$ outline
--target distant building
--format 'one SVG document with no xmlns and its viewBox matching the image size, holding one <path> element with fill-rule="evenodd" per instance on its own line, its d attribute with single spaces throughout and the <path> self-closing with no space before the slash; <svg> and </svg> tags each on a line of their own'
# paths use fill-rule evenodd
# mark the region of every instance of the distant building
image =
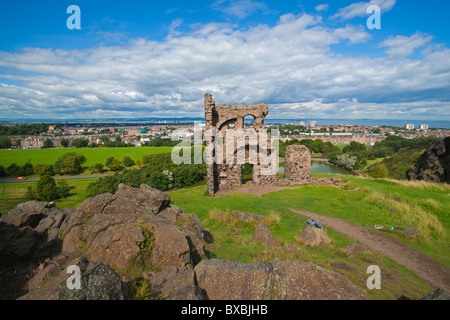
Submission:
<svg viewBox="0 0 450 320">
<path fill-rule="evenodd" d="M 410 130 L 414 130 L 415 127 L 414 124 L 406 124 L 405 127 L 405 129 Z"/>
<path fill-rule="evenodd" d="M 306 127 L 305 126 L 305 121 L 300 121 L 300 126 Z"/>
<path fill-rule="evenodd" d="M 141 129 L 140 132 L 142 134 L 147 134 L 148 132 L 148 127 L 145 127 Z"/>
<path fill-rule="evenodd" d="M 316 121 L 310 121 L 310 128 L 315 128 L 316 124 Z"/>
<path fill-rule="evenodd" d="M 428 130 L 429 128 L 429 126 L 425 124 L 421 124 L 423 125 L 420 125 L 419 129 L 422 130 Z"/>
</svg>

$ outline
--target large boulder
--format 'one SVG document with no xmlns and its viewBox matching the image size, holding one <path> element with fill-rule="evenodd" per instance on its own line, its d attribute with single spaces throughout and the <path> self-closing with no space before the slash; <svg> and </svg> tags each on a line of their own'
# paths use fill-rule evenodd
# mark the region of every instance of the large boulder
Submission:
<svg viewBox="0 0 450 320">
<path fill-rule="evenodd" d="M 124 290 L 121 279 L 115 271 L 105 264 L 89 262 L 86 259 L 80 258 L 69 264 L 80 267 L 81 274 L 81 289 L 69 289 L 67 285 L 67 280 L 73 274 L 69 274 L 64 270 L 51 282 L 22 296 L 18 300 L 124 300 Z"/>
<path fill-rule="evenodd" d="M 155 274 L 151 277 L 150 282 L 153 298 L 161 298 L 167 300 L 205 300 L 206 297 L 201 289 L 196 284 L 196 279 L 194 271 L 192 270 L 181 269 L 174 266 L 171 266 Z"/>
<path fill-rule="evenodd" d="M 46 213 L 50 209 L 54 207 L 54 202 L 44 202 L 33 200 L 23 203 L 19 204 L 15 207 L 9 211 L 8 215 L 2 215 L 0 219 L 4 222 L 15 226 L 21 228 L 27 226 L 34 228 L 38 225 L 40 221 L 46 217 Z"/>
<path fill-rule="evenodd" d="M 213 260 L 202 260 L 194 269 L 196 274 L 198 286 L 206 292 L 208 299 L 213 300 L 264 300 L 271 299 L 269 289 L 270 283 L 270 276 L 273 271 L 273 267 L 269 262 L 241 263 L 215 259 Z"/>
<path fill-rule="evenodd" d="M 88 250 L 89 256 L 91 261 L 102 261 L 118 269 L 126 269 L 140 253 L 140 248 L 138 243 L 143 242 L 145 239 L 140 228 L 127 223 L 114 225 L 104 231 L 99 233 L 90 243 Z"/>
<path fill-rule="evenodd" d="M 195 267 L 198 285 L 211 300 L 334 300 L 361 300 L 366 299 L 366 295 L 347 278 L 340 273 L 322 268 L 309 262 L 299 261 L 281 261 L 277 259 L 271 262 L 242 263 L 219 260 L 204 260 Z"/>
<path fill-rule="evenodd" d="M 265 246 L 270 249 L 274 249 L 282 247 L 281 246 L 277 239 L 274 237 L 267 227 L 261 224 L 258 224 L 253 235 L 253 241 L 258 243 L 259 242 L 260 242 Z"/>
<path fill-rule="evenodd" d="M 170 196 L 156 189 L 154 189 L 144 184 L 138 189 L 119 183 L 118 190 L 114 195 L 109 193 L 101 194 L 86 200 L 76 208 L 77 217 L 81 219 L 88 219 L 96 214 L 156 214 L 170 205 Z"/>
<path fill-rule="evenodd" d="M 330 243 L 331 241 L 323 227 L 318 227 L 312 224 L 309 224 L 308 221 L 304 223 L 302 233 L 300 234 L 300 238 L 303 242 L 304 244 L 312 246 L 317 246 Z"/>
<path fill-rule="evenodd" d="M 362 245 L 355 242 L 348 244 L 343 250 L 349 258 L 351 258 L 360 253 L 366 254 L 371 253 L 371 249 L 367 247 Z"/>
</svg>

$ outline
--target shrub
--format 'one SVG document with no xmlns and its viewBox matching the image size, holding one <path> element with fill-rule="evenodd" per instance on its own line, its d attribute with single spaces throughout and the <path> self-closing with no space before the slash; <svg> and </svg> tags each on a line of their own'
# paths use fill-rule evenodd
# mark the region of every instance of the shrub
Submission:
<svg viewBox="0 0 450 320">
<path fill-rule="evenodd" d="M 135 165 L 134 159 L 133 161 L 129 156 L 125 156 L 122 161 L 122 164 L 126 167 L 131 167 Z"/>
<path fill-rule="evenodd" d="M 353 170 L 355 167 L 357 163 L 357 161 L 356 157 L 353 157 L 346 154 L 342 154 L 337 156 L 336 164 L 339 166 L 344 168 L 348 170 Z"/>
<path fill-rule="evenodd" d="M 77 154 L 74 152 L 70 153 L 67 153 L 59 158 L 55 163 L 54 166 L 54 170 L 56 173 L 65 174 L 76 174 L 81 172 L 82 168 L 82 164 L 86 162 L 86 160 L 85 156 L 80 154 Z"/>
<path fill-rule="evenodd" d="M 37 185 L 37 194 L 39 199 L 43 201 L 51 201 L 55 200 L 59 198 L 57 185 L 56 184 L 54 179 L 49 175 L 42 175 Z"/>
<path fill-rule="evenodd" d="M 52 165 L 44 164 L 36 164 L 34 167 L 34 173 L 37 174 L 42 175 L 47 174 L 53 176 L 54 174 L 53 166 Z"/>
</svg>

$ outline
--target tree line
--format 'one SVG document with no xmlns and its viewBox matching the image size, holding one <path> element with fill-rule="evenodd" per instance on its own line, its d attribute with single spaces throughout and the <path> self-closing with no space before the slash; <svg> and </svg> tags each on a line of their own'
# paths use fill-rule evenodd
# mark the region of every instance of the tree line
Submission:
<svg viewBox="0 0 450 320">
<path fill-rule="evenodd" d="M 103 177 L 88 185 L 86 195 L 90 197 L 107 192 L 112 193 L 116 192 L 119 184 L 122 183 L 134 187 L 138 187 L 142 184 L 147 184 L 153 188 L 165 191 L 176 188 L 180 188 L 192 185 L 205 179 L 206 177 L 206 165 L 185 164 L 175 165 L 171 159 L 171 152 L 164 154 L 156 154 L 144 156 L 140 163 L 141 168 L 126 169 L 120 173 L 118 172 L 112 176 Z"/>
<path fill-rule="evenodd" d="M 296 139 L 284 142 L 280 141 L 280 156 L 284 157 L 287 146 L 294 144 L 304 145 L 309 149 L 312 154 L 321 154 L 331 163 L 337 166 L 350 170 L 359 170 L 367 166 L 367 173 L 372 177 L 379 178 L 406 179 L 406 172 L 429 144 L 438 139 L 433 137 L 425 137 L 410 139 L 397 136 L 389 135 L 385 140 L 378 142 L 373 146 L 369 146 L 353 141 L 342 149 L 329 142 L 326 143 L 319 139 L 315 140 L 308 139 L 298 140 Z M 374 160 L 384 158 L 383 160 L 372 165 L 368 166 L 368 160 Z"/>
</svg>

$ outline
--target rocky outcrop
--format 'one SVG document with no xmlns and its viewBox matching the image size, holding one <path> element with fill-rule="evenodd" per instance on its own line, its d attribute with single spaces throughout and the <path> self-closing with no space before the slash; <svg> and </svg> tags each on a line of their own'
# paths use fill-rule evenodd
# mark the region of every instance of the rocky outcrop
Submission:
<svg viewBox="0 0 450 320">
<path fill-rule="evenodd" d="M 23 280 L 21 287 L 36 291 L 33 295 L 26 295 L 25 299 L 33 299 L 39 297 L 40 291 L 45 299 L 60 299 L 61 289 L 54 281 L 44 286 L 51 278 L 58 278 L 57 274 L 65 269 L 68 265 L 70 258 L 87 258 L 89 264 L 108 267 L 121 272 L 131 267 L 141 264 L 156 270 L 162 270 L 172 267 L 182 270 L 191 270 L 204 254 L 204 238 L 210 233 L 203 226 L 196 215 L 184 213 L 179 207 L 170 207 L 170 198 L 167 194 L 144 185 L 139 188 L 134 188 L 121 184 L 116 194 L 105 193 L 88 199 L 76 208 L 60 210 L 52 203 L 33 201 L 22 204 L 11 210 L 10 214 L 2 216 L 0 222 L 0 255 L 3 261 L 10 261 L 12 266 L 20 271 L 14 270 L 15 275 Z M 96 267 L 85 274 L 87 285 L 91 286 L 90 281 L 98 283 L 97 268 L 101 269 L 102 274 L 109 273 L 104 267 Z M 94 293 L 80 293 L 75 297 L 72 292 L 66 292 L 68 298 L 79 299 L 101 299 L 102 296 L 95 297 Z M 108 298 L 120 298 L 119 296 L 108 294 Z M 30 266 L 35 269 L 30 273 Z M 21 268 L 20 263 L 27 264 Z M 51 294 L 50 290 L 57 291 Z"/>
<path fill-rule="evenodd" d="M 187 267 L 192 269 L 194 260 L 193 256 L 197 257 L 203 255 L 204 227 L 195 215 L 186 214 L 178 207 L 170 207 L 170 197 L 166 194 L 143 185 L 138 189 L 121 184 L 116 195 L 106 194 L 87 199 L 84 203 L 77 207 L 74 214 L 76 218 L 68 228 L 70 229 L 63 241 L 63 253 L 72 254 L 82 245 L 92 261 L 102 262 L 119 269 L 126 269 L 144 250 L 148 251 L 148 258 L 151 262 L 153 267 L 162 269 L 172 265 L 182 268 Z M 85 242 L 80 244 L 80 238 Z"/>
<path fill-rule="evenodd" d="M 450 183 L 450 137 L 433 142 L 420 157 L 413 166 L 407 171 L 407 180 L 423 180 L 431 182 L 443 182 Z"/>
<path fill-rule="evenodd" d="M 209 299 L 216 300 L 340 300 L 359 300 L 366 299 L 365 294 L 359 289 L 346 277 L 336 272 L 325 269 L 308 262 L 298 261 L 281 261 L 277 259 L 270 262 L 240 263 L 221 260 L 206 260 L 199 263 L 195 268 L 198 286 L 203 289 Z"/>
</svg>

